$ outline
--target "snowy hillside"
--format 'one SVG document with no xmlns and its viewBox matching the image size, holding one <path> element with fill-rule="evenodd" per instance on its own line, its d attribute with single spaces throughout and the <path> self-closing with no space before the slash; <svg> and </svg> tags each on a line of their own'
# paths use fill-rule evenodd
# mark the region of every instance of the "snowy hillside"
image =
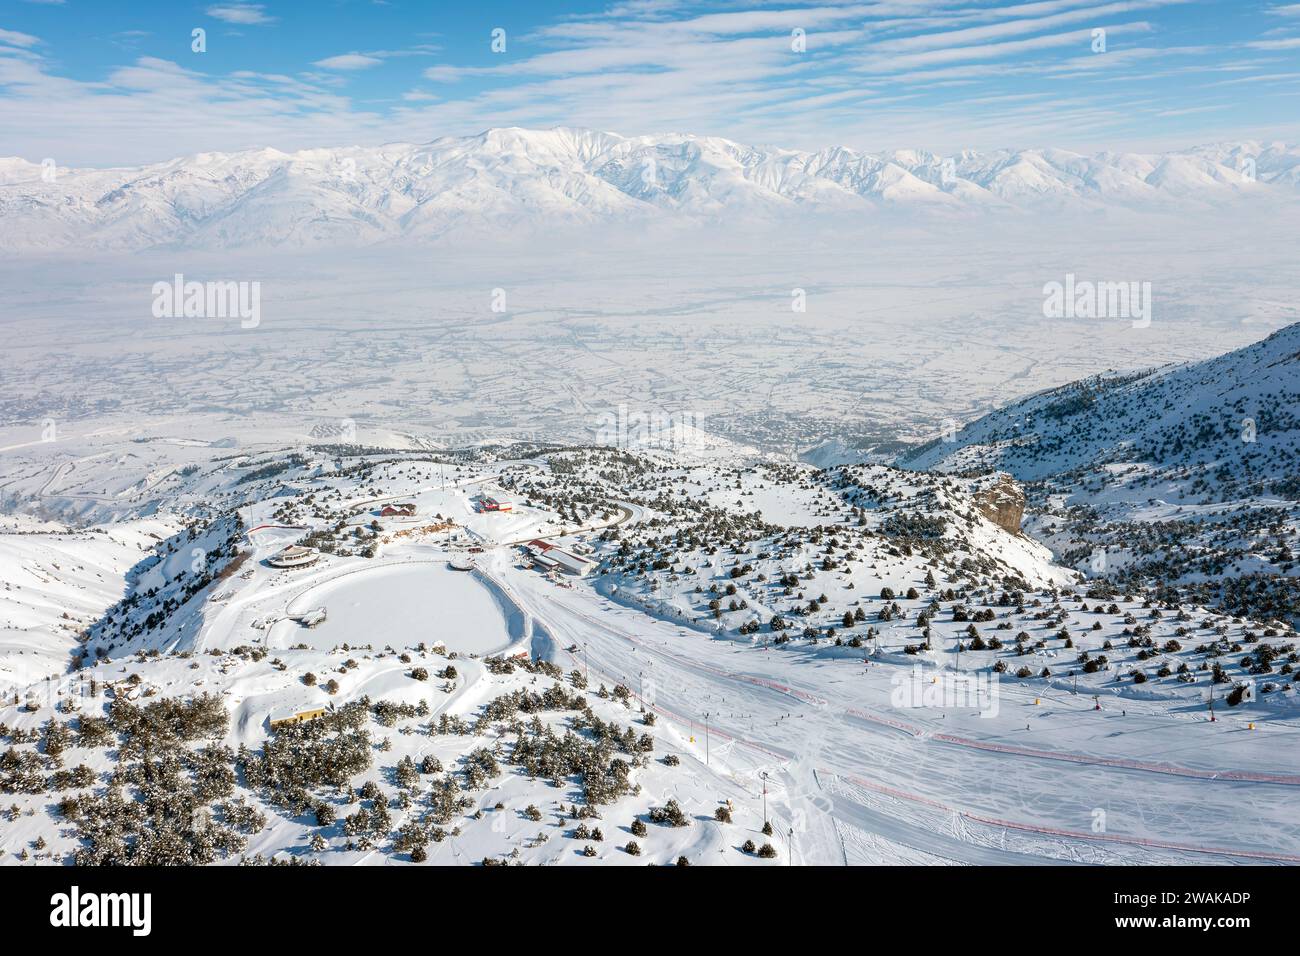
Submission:
<svg viewBox="0 0 1300 956">
<path fill-rule="evenodd" d="M 1250 142 L 1217 145 L 1160 155 L 1109 153 L 1087 156 L 1058 149 L 967 151 L 948 157 L 912 150 L 871 154 L 836 146 L 812 152 L 744 145 L 724 139 L 680 134 L 633 137 L 580 129 L 531 130 L 512 128 L 418 144 L 312 149 L 287 154 L 273 149 L 199 154 L 135 168 L 50 170 L 21 159 L 0 159 L 0 244 L 7 250 L 67 248 L 134 249 L 177 244 L 201 248 L 369 244 L 399 237 L 424 238 L 471 231 L 509 220 L 512 227 L 638 221 L 665 216 L 699 218 L 766 216 L 802 205 L 854 213 L 888 205 L 933 210 L 1040 208 L 1043 204 L 1201 206 L 1254 195 L 1290 203 L 1300 180 L 1300 147 Z"/>
<path fill-rule="evenodd" d="M 152 519 L 124 522 L 105 528 L 87 530 L 40 522 L 21 516 L 6 516 L 0 529 L 0 663 L 0 684 L 24 684 L 64 670 L 84 633 L 133 587 L 132 572 L 140 563 L 150 559 L 154 546 L 174 531 L 174 522 Z"/>
<path fill-rule="evenodd" d="M 1292 325 L 1253 345 L 1204 362 L 1133 373 L 1097 376 L 1020 401 L 969 424 L 950 441 L 934 440 L 901 459 L 910 468 L 954 472 L 1004 470 L 1029 483 L 1032 525 L 1066 562 L 1092 574 L 1186 585 L 1233 610 L 1295 618 L 1300 612 L 1294 554 L 1300 522 L 1300 487 L 1295 476 L 1300 454 L 1300 325 Z"/>
<path fill-rule="evenodd" d="M 1287 624 L 1216 614 L 1166 593 L 1079 581 L 1021 526 L 1025 495 L 1009 476 L 923 474 L 867 463 L 823 469 L 710 441 L 701 430 L 683 448 L 539 447 L 429 451 L 294 446 L 248 454 L 186 446 L 192 467 L 148 488 L 158 510 L 184 514 L 183 529 L 157 535 L 119 579 L 125 595 L 43 649 L 50 671 L 6 675 L 0 702 L 0 865 L 166 863 L 677 865 L 1300 862 L 1300 830 L 1294 811 L 1297 635 Z M 15 518 L 4 562 L 83 584 L 119 558 L 86 544 L 111 532 L 73 533 Z M 276 563 L 293 544 L 317 549 L 298 567 Z M 104 456 L 86 465 L 115 473 L 124 458 Z M 0 662 L 21 658 L 24 648 L 0 645 Z"/>
</svg>

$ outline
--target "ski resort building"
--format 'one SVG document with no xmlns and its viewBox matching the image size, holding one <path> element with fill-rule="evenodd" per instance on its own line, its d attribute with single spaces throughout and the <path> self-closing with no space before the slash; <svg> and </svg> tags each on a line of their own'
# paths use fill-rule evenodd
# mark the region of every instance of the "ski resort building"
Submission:
<svg viewBox="0 0 1300 956">
<path fill-rule="evenodd" d="M 413 503 L 405 502 L 385 505 L 380 512 L 380 517 L 413 517 L 416 513 L 416 505 Z"/>
<path fill-rule="evenodd" d="M 503 501 L 487 495 L 480 497 L 479 504 L 479 510 L 482 512 L 511 512 L 513 507 L 511 502 L 507 501 Z"/>
<path fill-rule="evenodd" d="M 273 567 L 282 568 L 295 568 L 309 566 L 316 563 L 320 557 L 320 553 L 317 549 L 304 547 L 299 545 L 290 545 L 268 558 L 267 563 Z"/>
<path fill-rule="evenodd" d="M 590 572 L 596 564 L 590 559 L 563 549 L 543 539 L 534 539 L 528 543 L 527 547 L 537 565 L 547 570 L 557 569 L 566 573 L 582 576 Z"/>
<path fill-rule="evenodd" d="M 269 717 L 269 725 L 273 730 L 279 727 L 301 723 L 323 716 L 328 712 L 328 707 L 322 704 L 303 702 L 284 705 L 272 711 Z"/>
</svg>

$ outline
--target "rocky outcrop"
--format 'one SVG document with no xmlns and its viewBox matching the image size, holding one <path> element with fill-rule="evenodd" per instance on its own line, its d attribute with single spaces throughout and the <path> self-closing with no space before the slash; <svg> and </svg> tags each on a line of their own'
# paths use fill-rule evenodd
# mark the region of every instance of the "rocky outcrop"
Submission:
<svg viewBox="0 0 1300 956">
<path fill-rule="evenodd" d="M 1008 475 L 999 473 L 989 486 L 976 492 L 974 502 L 981 514 L 1004 530 L 1012 534 L 1019 534 L 1026 501 L 1023 489 Z"/>
</svg>

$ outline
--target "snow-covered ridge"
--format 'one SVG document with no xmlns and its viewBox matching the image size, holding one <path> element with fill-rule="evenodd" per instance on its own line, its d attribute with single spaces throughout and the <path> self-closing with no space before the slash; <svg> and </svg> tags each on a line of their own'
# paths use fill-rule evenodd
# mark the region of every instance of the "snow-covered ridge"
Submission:
<svg viewBox="0 0 1300 956">
<path fill-rule="evenodd" d="M 766 217 L 799 207 L 850 213 L 895 206 L 953 213 L 968 209 L 1040 209 L 1045 205 L 1203 207 L 1253 195 L 1291 199 L 1300 181 L 1300 146 L 1242 141 L 1161 154 L 1103 153 L 1089 156 L 1058 149 L 1009 149 L 942 156 L 914 149 L 867 153 L 836 146 L 812 152 L 740 144 L 726 139 L 680 134 L 632 137 L 579 129 L 532 130 L 512 128 L 418 144 L 312 149 L 286 153 L 271 149 L 199 154 L 140 167 L 109 169 L 53 168 L 16 158 L 0 158 L 0 249 L 13 250 L 66 248 L 137 249 L 166 245 L 217 248 L 372 244 L 395 238 L 426 239 L 488 227 L 495 223 L 581 225 L 667 217 L 710 220 L 738 215 Z"/>
<path fill-rule="evenodd" d="M 984 416 L 959 431 L 952 442 L 937 440 L 902 456 L 903 465 L 923 470 L 1003 469 L 1022 479 L 1041 478 L 1088 466 L 1142 461 L 1156 467 L 1184 464 L 1228 466 L 1248 456 L 1253 464 L 1247 471 L 1253 483 L 1288 478 L 1293 468 L 1290 455 L 1300 437 L 1300 422 L 1293 411 L 1300 396 L 1300 324 L 1295 324 L 1245 348 L 1198 363 L 1130 373 L 1096 376 L 1036 395 Z"/>
<path fill-rule="evenodd" d="M 150 559 L 155 547 L 176 531 L 176 522 L 152 517 L 122 522 L 107 528 L 73 529 L 19 515 L 7 515 L 0 519 L 0 685 L 21 685 L 64 671 L 81 635 L 113 604 L 135 587 L 133 572 Z"/>
<path fill-rule="evenodd" d="M 927 471 L 962 472 L 1002 470 L 1029 484 L 1029 532 L 1049 544 L 1058 560 L 1096 577 L 1112 577 L 1125 585 L 1163 583 L 1194 588 L 1197 600 L 1228 610 L 1292 620 L 1300 616 L 1295 553 L 1300 537 L 1300 483 L 1295 476 L 1300 444 L 1300 323 L 1247 347 L 1198 363 L 1093 377 L 1016 402 L 968 424 L 949 441 L 937 439 L 902 457 L 900 464 Z"/>
</svg>

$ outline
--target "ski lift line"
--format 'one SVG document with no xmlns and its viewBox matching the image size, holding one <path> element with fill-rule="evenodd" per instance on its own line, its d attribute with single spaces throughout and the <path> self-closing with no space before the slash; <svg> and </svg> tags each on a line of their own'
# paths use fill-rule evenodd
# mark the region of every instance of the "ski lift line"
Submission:
<svg viewBox="0 0 1300 956">
<path fill-rule="evenodd" d="M 773 750 L 755 742 L 729 734 L 711 726 L 710 733 L 727 741 L 740 744 L 782 761 L 790 760 L 790 756 Z M 648 709 L 689 730 L 694 730 L 698 722 L 677 713 L 656 703 L 648 705 Z M 578 656 L 564 648 L 558 648 L 577 666 L 580 662 Z M 609 682 L 618 683 L 613 676 L 596 667 L 595 672 Z M 505 588 L 507 593 L 511 593 L 510 588 Z"/>
<path fill-rule="evenodd" d="M 871 782 L 855 776 L 821 768 L 820 772 L 838 777 L 862 788 L 899 799 L 928 806 L 946 813 L 952 813 L 958 818 L 988 826 L 1092 842 L 1110 843 L 1206 854 L 1245 859 L 1259 859 L 1300 865 L 1300 856 L 1288 854 L 1205 846 L 1114 834 L 1102 834 L 1035 825 L 985 816 L 947 805 L 929 798 Z"/>
<path fill-rule="evenodd" d="M 778 752 L 745 738 L 731 735 L 712 726 L 709 733 L 726 741 L 737 743 L 783 762 L 791 759 L 790 755 Z M 648 704 L 648 709 L 676 724 L 688 730 L 694 730 L 700 724 L 696 721 L 657 704 Z M 483 571 L 481 572 L 504 590 L 519 607 L 523 605 L 510 587 L 490 573 Z M 563 652 L 573 663 L 576 668 L 580 663 L 590 671 L 590 661 L 580 661 L 577 654 L 558 644 L 557 648 Z M 598 676 L 611 683 L 618 683 L 612 675 L 602 670 L 597 666 L 595 670 Z M 590 620 L 579 612 L 566 608 L 577 616 Z M 555 627 L 548 623 L 548 627 Z"/>
<path fill-rule="evenodd" d="M 710 725 L 710 735 L 720 737 L 731 743 L 738 743 L 779 760 L 785 761 L 790 759 L 790 755 L 777 752 L 752 741 L 731 735 Z M 645 705 L 655 713 L 689 730 L 693 730 L 699 725 L 699 721 L 694 721 L 656 703 Z M 606 681 L 617 684 L 618 679 L 594 666 L 592 670 Z M 574 662 L 575 666 L 580 663 L 577 655 L 561 647 L 562 652 Z"/>
<path fill-rule="evenodd" d="M 673 661 L 686 669 L 700 671 L 725 678 L 768 688 L 818 706 L 826 706 L 828 701 L 804 691 L 771 680 L 730 672 L 698 662 L 692 661 L 666 651 L 655 649 L 650 643 L 641 640 L 630 634 L 566 605 L 564 610 L 591 625 L 610 632 L 620 637 L 637 647 L 650 649 L 658 655 Z"/>
<path fill-rule="evenodd" d="M 827 706 L 827 700 L 802 690 L 771 680 L 728 671 L 705 664 L 687 659 L 667 651 L 655 649 L 653 645 L 617 628 L 611 626 L 606 622 L 600 622 L 586 614 L 570 607 L 565 607 L 568 612 L 592 625 L 611 632 L 636 646 L 651 649 L 658 655 L 669 659 L 688 669 L 700 671 L 721 677 L 771 689 L 817 706 Z"/>
</svg>

